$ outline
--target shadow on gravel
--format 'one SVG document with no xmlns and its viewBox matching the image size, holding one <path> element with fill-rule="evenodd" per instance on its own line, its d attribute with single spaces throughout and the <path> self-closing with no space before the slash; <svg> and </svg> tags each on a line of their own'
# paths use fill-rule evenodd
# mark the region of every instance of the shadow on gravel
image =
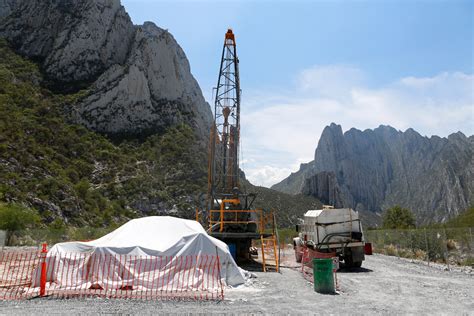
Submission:
<svg viewBox="0 0 474 316">
<path fill-rule="evenodd" d="M 362 267 L 358 268 L 354 268 L 342 267 L 336 272 L 341 273 L 368 273 L 373 272 L 373 270 Z"/>
<path fill-rule="evenodd" d="M 241 268 L 251 272 L 261 272 L 263 271 L 263 267 L 261 263 L 251 259 L 252 260 L 242 261 L 238 261 L 237 263 Z"/>
</svg>

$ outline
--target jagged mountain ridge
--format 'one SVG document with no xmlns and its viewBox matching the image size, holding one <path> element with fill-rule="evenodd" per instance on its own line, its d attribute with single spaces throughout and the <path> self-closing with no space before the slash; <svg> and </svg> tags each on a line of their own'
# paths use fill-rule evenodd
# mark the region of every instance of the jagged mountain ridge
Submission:
<svg viewBox="0 0 474 316">
<path fill-rule="evenodd" d="M 119 0 L 59 0 L 55 1 L 27 0 L 0 0 L 0 37 L 7 39 L 17 52 L 39 63 L 48 87 L 57 92 L 75 92 L 81 89 L 87 89 L 80 101 L 64 109 L 71 121 L 85 126 L 89 129 L 109 135 L 130 137 L 164 131 L 167 127 L 184 123 L 191 125 L 199 139 L 205 144 L 212 120 L 212 114 L 197 82 L 191 74 L 189 63 L 183 51 L 171 34 L 150 22 L 135 27 Z"/>
<path fill-rule="evenodd" d="M 323 203 L 352 207 L 358 210 L 368 210 L 374 212 L 380 212 L 389 207 L 398 204 L 413 210 L 421 223 L 446 220 L 465 210 L 474 203 L 474 136 L 467 137 L 460 132 L 452 134 L 445 139 L 437 136 L 423 137 L 411 128 L 402 133 L 389 126 L 381 126 L 375 129 L 361 131 L 353 128 L 343 134 L 341 126 L 334 123 L 324 129 L 317 147 L 314 161 L 301 166 L 300 170 L 271 188 L 291 194 L 303 193 L 320 198 Z"/>
</svg>

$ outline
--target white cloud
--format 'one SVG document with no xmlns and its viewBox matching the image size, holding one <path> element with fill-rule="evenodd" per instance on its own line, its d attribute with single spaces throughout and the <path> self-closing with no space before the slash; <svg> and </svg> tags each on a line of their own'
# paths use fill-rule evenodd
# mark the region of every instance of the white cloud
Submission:
<svg viewBox="0 0 474 316">
<path fill-rule="evenodd" d="M 363 72 L 359 69 L 353 66 L 345 65 L 318 65 L 304 70 L 299 74 L 297 82 L 302 92 L 311 93 L 313 97 L 316 96 L 324 96 L 334 98 L 340 98 L 349 95 L 350 91 L 355 87 L 364 85 L 366 78 Z"/>
<path fill-rule="evenodd" d="M 264 165 L 257 168 L 247 169 L 246 172 L 251 175 L 252 179 L 250 179 L 254 185 L 263 186 L 268 186 L 269 183 L 276 183 L 280 181 L 291 173 L 291 169 L 287 168 L 280 168 L 267 165 Z"/>
<path fill-rule="evenodd" d="M 397 129 L 404 130 L 411 127 L 424 135 L 433 135 L 446 136 L 459 130 L 470 136 L 474 131 L 474 76 L 458 72 L 441 74 L 427 78 L 409 77 L 403 78 L 383 87 L 373 88 L 367 86 L 367 77 L 362 70 L 352 66 L 336 65 L 316 66 L 301 72 L 294 88 L 287 91 L 261 91 L 250 93 L 244 96 L 242 114 L 242 131 L 243 151 L 247 160 L 244 169 L 249 180 L 258 185 L 271 186 L 298 169 L 299 163 L 312 161 L 319 137 L 324 127 L 332 122 L 341 124 L 346 131 L 353 127 L 361 129 L 374 128 L 380 125 L 390 125 Z"/>
</svg>

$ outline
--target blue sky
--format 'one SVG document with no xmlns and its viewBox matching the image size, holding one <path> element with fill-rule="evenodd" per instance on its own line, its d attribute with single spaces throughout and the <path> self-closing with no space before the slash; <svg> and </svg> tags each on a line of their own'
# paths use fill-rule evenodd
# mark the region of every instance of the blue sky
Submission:
<svg viewBox="0 0 474 316">
<path fill-rule="evenodd" d="M 322 129 L 333 121 L 342 125 L 345 131 L 353 127 L 361 129 L 374 128 L 381 124 L 389 124 L 402 131 L 411 126 L 422 134 L 446 136 L 459 130 L 469 135 L 474 134 L 474 39 L 474 1 L 249 1 L 177 1 L 121 0 L 134 23 L 141 24 L 145 21 L 152 21 L 171 32 L 186 52 L 194 75 L 198 81 L 208 102 L 212 104 L 211 92 L 216 83 L 224 32 L 231 26 L 236 34 L 241 71 L 242 101 L 242 162 L 247 175 L 255 184 L 268 186 L 284 178 L 302 163 L 312 159 Z M 444 124 L 442 118 L 450 118 L 450 124 Z"/>
</svg>

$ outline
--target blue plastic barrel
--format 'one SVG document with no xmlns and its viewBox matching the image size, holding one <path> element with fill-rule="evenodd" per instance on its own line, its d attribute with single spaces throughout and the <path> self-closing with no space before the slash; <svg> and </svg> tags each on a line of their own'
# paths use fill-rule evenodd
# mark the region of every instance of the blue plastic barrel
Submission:
<svg viewBox="0 0 474 316">
<path fill-rule="evenodd" d="M 231 254 L 235 261 L 236 257 L 236 245 L 234 244 L 228 244 L 229 250 Z"/>
</svg>

